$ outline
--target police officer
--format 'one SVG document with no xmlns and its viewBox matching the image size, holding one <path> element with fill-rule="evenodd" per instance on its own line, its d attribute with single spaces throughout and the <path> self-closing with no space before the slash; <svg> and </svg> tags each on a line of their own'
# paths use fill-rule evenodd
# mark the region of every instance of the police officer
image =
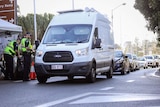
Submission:
<svg viewBox="0 0 160 107">
<path fill-rule="evenodd" d="M 29 75 L 30 71 L 31 59 L 32 47 L 30 39 L 31 41 L 31 35 L 28 31 L 23 39 L 22 37 L 21 44 L 21 48 L 22 54 L 24 58 L 24 66 L 23 77 L 23 81 L 29 81 Z"/>
<path fill-rule="evenodd" d="M 8 43 L 4 50 L 4 57 L 6 68 L 5 74 L 5 78 L 3 79 L 7 80 L 11 80 L 9 79 L 14 80 L 14 75 L 13 71 L 14 65 L 14 59 L 13 59 L 15 55 L 18 55 L 18 44 L 20 43 L 20 39 L 17 39 L 17 41 L 14 40 Z"/>
</svg>

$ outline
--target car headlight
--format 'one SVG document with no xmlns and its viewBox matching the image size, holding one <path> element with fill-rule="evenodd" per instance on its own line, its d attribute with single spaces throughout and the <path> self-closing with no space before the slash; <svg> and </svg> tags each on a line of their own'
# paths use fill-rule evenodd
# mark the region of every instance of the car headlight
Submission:
<svg viewBox="0 0 160 107">
<path fill-rule="evenodd" d="M 36 50 L 36 55 L 37 57 L 41 57 L 43 53 L 43 51 L 41 50 Z"/>
<path fill-rule="evenodd" d="M 88 54 L 88 48 L 83 48 L 85 49 L 80 49 L 75 51 L 76 55 L 79 56 L 84 56 Z"/>
</svg>

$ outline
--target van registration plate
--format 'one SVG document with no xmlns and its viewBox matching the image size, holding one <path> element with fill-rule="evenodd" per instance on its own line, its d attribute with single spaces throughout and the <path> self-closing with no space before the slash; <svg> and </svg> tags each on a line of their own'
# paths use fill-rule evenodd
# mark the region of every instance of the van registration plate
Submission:
<svg viewBox="0 0 160 107">
<path fill-rule="evenodd" d="M 51 70 L 54 70 L 63 69 L 63 65 L 51 65 Z"/>
</svg>

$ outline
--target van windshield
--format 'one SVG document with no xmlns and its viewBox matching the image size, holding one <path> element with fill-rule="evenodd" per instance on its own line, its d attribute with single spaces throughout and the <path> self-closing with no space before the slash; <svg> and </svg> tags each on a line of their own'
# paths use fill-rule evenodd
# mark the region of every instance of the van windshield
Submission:
<svg viewBox="0 0 160 107">
<path fill-rule="evenodd" d="M 72 25 L 61 25 L 51 26 L 46 33 L 43 43 L 46 44 L 55 44 L 70 43 L 84 43 L 89 41 L 90 34 L 91 34 L 92 25 L 80 24 L 76 24 Z"/>
</svg>

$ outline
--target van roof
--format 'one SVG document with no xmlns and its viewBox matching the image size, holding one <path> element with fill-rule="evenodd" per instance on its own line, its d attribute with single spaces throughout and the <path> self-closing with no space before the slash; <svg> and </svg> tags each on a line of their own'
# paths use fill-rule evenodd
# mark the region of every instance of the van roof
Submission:
<svg viewBox="0 0 160 107">
<path fill-rule="evenodd" d="M 62 11 L 58 11 L 59 14 L 67 13 L 74 12 L 83 12 L 83 10 L 82 9 L 78 9 L 76 10 L 72 10 Z"/>
<path fill-rule="evenodd" d="M 91 9 L 87 8 L 83 10 L 81 9 L 73 10 L 61 11 L 57 12 L 60 14 L 55 16 L 54 15 L 52 22 L 51 20 L 50 25 L 54 25 L 67 24 L 92 24 L 97 20 L 95 19 L 100 19 L 102 21 L 107 21 L 105 22 L 109 24 L 110 22 L 107 17 L 106 17 L 94 9 L 92 7 Z"/>
<path fill-rule="evenodd" d="M 87 6 L 84 10 L 80 9 L 70 10 L 62 11 L 58 11 L 59 14 L 69 13 L 78 12 L 99 12 L 97 11 L 93 8 L 89 9 Z"/>
</svg>

